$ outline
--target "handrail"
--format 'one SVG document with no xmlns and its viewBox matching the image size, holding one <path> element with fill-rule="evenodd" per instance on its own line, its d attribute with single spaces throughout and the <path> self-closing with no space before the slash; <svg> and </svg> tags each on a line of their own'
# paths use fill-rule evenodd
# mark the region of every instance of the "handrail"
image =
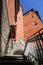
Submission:
<svg viewBox="0 0 43 65">
<path fill-rule="evenodd" d="M 38 36 L 43 35 L 43 31 L 40 35 L 39 34 L 37 35 L 32 38 L 31 38 L 27 41 L 30 42 L 38 40 L 43 40 L 41 38 L 34 40 L 36 39 L 34 38 Z"/>
<path fill-rule="evenodd" d="M 28 40 L 32 38 L 30 37 L 32 37 L 36 34 L 40 32 L 42 29 L 43 31 L 43 28 L 42 28 L 39 30 L 31 36 L 28 38 Z"/>
<path fill-rule="evenodd" d="M 30 55 L 37 61 L 39 60 L 29 52 Z"/>
</svg>

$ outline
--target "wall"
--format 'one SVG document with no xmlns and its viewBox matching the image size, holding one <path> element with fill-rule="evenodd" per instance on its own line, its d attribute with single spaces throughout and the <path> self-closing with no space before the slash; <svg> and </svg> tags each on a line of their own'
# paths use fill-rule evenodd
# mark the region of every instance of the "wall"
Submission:
<svg viewBox="0 0 43 65">
<path fill-rule="evenodd" d="M 9 24 L 11 25 L 15 25 L 15 7 L 14 3 L 15 5 L 15 0 L 6 0 L 7 4 L 8 15 L 9 19 Z"/>
<path fill-rule="evenodd" d="M 7 42 L 10 29 L 8 19 L 7 13 L 6 2 L 5 0 L 2 0 L 2 17 L 1 22 L 2 20 L 1 31 L 1 55 L 5 54 L 4 53 L 5 47 Z"/>
<path fill-rule="evenodd" d="M 16 33 L 16 40 L 23 39 L 24 39 L 24 31 L 23 20 L 22 8 L 20 6 L 20 9 L 17 15 L 17 19 L 16 26 L 17 24 Z"/>
<path fill-rule="evenodd" d="M 24 39 L 26 43 L 27 38 L 31 37 L 32 35 L 42 28 L 43 28 L 43 26 L 39 18 L 35 13 L 30 11 L 31 12 L 29 12 L 23 16 L 23 18 L 24 24 L 23 22 L 24 26 Z"/>
</svg>

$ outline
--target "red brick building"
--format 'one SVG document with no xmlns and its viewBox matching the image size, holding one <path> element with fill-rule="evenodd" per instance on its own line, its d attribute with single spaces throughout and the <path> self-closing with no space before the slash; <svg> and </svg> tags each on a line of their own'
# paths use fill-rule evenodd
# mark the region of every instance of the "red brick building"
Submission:
<svg viewBox="0 0 43 65">
<path fill-rule="evenodd" d="M 14 26 L 14 29 L 15 31 L 13 32 L 14 34 L 13 40 L 15 39 L 17 41 L 17 40 L 22 39 L 25 41 L 25 44 L 28 38 L 31 37 L 33 34 L 35 34 L 36 32 L 39 31 L 40 29 L 43 28 L 43 25 L 39 17 L 37 14 L 37 11 L 34 11 L 34 10 L 33 11 L 31 10 L 23 15 L 23 13 L 22 13 L 22 7 L 21 6 L 19 6 L 19 3 L 18 6 L 19 6 L 19 10 L 18 13 L 16 14 L 16 10 L 15 9 L 17 5 L 14 5 L 14 3 L 17 3 L 15 0 L 6 0 L 7 1 L 7 9 L 8 9 L 9 23 L 11 27 L 11 25 Z M 18 17 L 16 18 L 17 20 L 15 21 L 15 18 L 16 16 Z M 17 26 L 15 27 L 15 26 Z M 16 15 L 15 14 L 16 14 Z M 13 35 L 13 34 L 12 35 Z"/>
<path fill-rule="evenodd" d="M 30 55 L 29 57 L 33 56 L 35 56 L 31 58 L 33 59 L 34 57 L 38 58 L 39 61 L 40 57 L 42 61 L 43 55 L 43 25 L 39 15 L 38 12 L 32 9 L 24 14 L 22 12 L 23 9 L 21 5 L 20 7 L 20 1 L 18 0 L 3 0 L 3 5 L 1 13 L 2 12 L 1 14 L 3 15 L 1 15 L 2 19 L 1 24 L 2 22 L 1 29 L 1 46 L 0 44 L 1 48 L 0 46 L 1 50 L 0 49 L 1 53 L 0 51 L 1 55 L 9 54 L 7 55 L 12 56 L 16 54 L 17 51 L 19 55 L 23 53 L 24 53 L 25 55 L 31 54 Z M 24 48 L 25 49 L 25 53 L 24 52 Z M 13 40 L 14 43 L 12 43 Z M 21 43 L 25 42 L 24 43 L 24 44 Z M 36 64 L 38 65 L 37 62 Z M 11 32 L 10 30 L 11 28 Z"/>
</svg>

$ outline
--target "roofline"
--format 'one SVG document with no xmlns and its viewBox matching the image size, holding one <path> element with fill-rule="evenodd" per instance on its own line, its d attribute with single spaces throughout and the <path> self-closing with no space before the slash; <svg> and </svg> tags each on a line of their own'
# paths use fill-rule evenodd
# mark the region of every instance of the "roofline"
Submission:
<svg viewBox="0 0 43 65">
<path fill-rule="evenodd" d="M 34 10 L 33 7 L 32 9 L 23 14 L 24 15 L 28 14 L 29 12 Z"/>
<path fill-rule="evenodd" d="M 33 9 L 32 7 L 32 9 L 23 14 L 23 16 L 29 13 L 30 11 L 35 13 L 39 18 L 41 21 L 42 22 L 41 18 L 38 11 Z"/>
</svg>

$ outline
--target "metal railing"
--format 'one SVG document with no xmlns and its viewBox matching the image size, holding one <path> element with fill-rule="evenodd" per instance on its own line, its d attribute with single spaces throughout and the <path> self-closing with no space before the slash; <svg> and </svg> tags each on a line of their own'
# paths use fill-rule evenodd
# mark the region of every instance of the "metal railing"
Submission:
<svg viewBox="0 0 43 65">
<path fill-rule="evenodd" d="M 37 47 L 36 47 L 36 53 L 37 53 L 38 61 L 39 62 L 39 65 L 43 64 L 43 31 L 42 30 L 43 30 L 43 28 L 34 34 L 33 37 L 29 39 L 28 42 L 36 42 L 36 45 Z M 32 56 L 35 57 L 30 53 Z M 35 58 L 35 59 L 37 59 Z M 41 31 L 42 31 L 42 32 Z M 37 33 L 38 33 L 38 34 Z M 37 35 L 36 34 L 37 34 Z"/>
</svg>

